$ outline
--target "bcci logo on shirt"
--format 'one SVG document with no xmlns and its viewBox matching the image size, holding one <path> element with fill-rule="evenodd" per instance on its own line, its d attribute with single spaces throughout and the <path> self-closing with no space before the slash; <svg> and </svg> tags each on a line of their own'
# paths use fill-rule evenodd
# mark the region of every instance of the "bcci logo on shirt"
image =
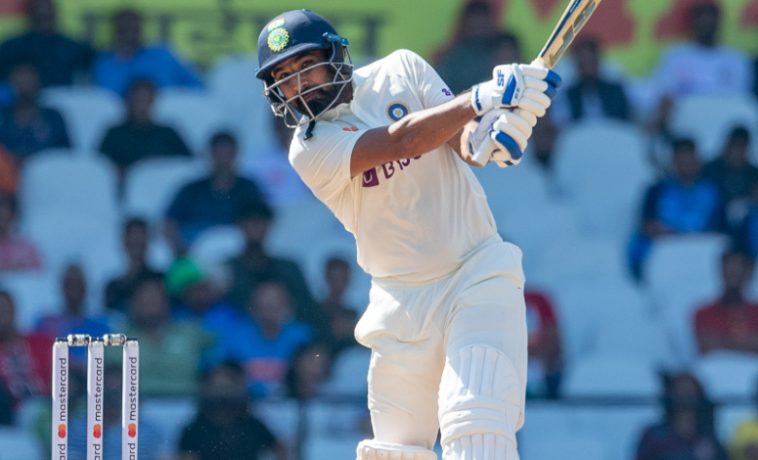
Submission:
<svg viewBox="0 0 758 460">
<path fill-rule="evenodd" d="M 387 111 L 388 115 L 392 120 L 397 121 L 406 116 L 409 112 L 408 108 L 401 103 L 394 103 L 389 106 Z"/>
</svg>

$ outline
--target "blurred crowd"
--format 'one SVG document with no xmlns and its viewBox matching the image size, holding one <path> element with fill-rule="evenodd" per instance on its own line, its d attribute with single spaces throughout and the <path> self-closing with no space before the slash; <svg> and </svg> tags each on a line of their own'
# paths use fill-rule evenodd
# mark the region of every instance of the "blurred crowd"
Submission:
<svg viewBox="0 0 758 460">
<path fill-rule="evenodd" d="M 121 228 L 122 268 L 93 295 L 86 268 L 75 259 L 58 268 L 57 306 L 25 329 L 17 323 L 16 292 L 0 288 L 0 424 L 16 424 L 26 402 L 50 395 L 51 340 L 72 333 L 102 334 L 116 330 L 141 340 L 141 394 L 146 398 L 195 397 L 197 414 L 181 431 L 175 450 L 183 460 L 256 458 L 266 453 L 280 459 L 297 457 L 297 446 L 288 445 L 249 410 L 250 402 L 274 398 L 304 402 L 328 393 L 335 364 L 358 349 L 352 332 L 363 305 L 353 305 L 346 297 L 355 262 L 337 254 L 324 258 L 321 268 L 324 289 L 318 295 L 304 273 L 303 262 L 271 252 L 266 238 L 285 204 L 313 197 L 285 163 L 290 133 L 278 120 L 269 122 L 275 142 L 266 153 L 249 160 L 238 131 L 223 129 L 210 134 L 200 153 L 182 129 L 155 119 L 155 98 L 169 87 L 205 91 L 205 75 L 164 44 L 145 43 L 142 13 L 131 9 L 118 10 L 112 17 L 113 39 L 109 49 L 97 49 L 60 31 L 53 0 L 27 0 L 28 30 L 0 43 L 0 273 L 35 273 L 51 270 L 44 251 L 19 225 L 25 210 L 19 197 L 25 165 L 48 150 L 72 148 L 72 136 L 66 114 L 44 103 L 43 93 L 49 88 L 95 86 L 109 91 L 122 100 L 124 119 L 103 129 L 96 151 L 113 166 L 122 198 L 131 169 L 150 159 L 208 157 L 203 175 L 180 184 L 160 218 L 125 215 Z M 690 37 L 666 51 L 649 77 L 633 81 L 605 60 L 602 41 L 582 35 L 574 45 L 564 74 L 566 82 L 548 117 L 536 125 L 529 155 L 533 164 L 548 177 L 556 161 L 556 141 L 567 125 L 607 118 L 638 126 L 650 138 L 648 160 L 658 175 L 641 196 L 637 225 L 625 248 L 629 276 L 641 283 L 649 253 L 657 239 L 676 234 L 720 233 L 730 240 L 721 260 L 721 295 L 697 308 L 691 324 L 700 354 L 725 351 L 758 354 L 758 306 L 748 293 L 758 250 L 758 173 L 753 135 L 758 127 L 735 124 L 721 142 L 720 152 L 706 160 L 696 139 L 679 135 L 670 127 L 670 114 L 677 101 L 692 94 L 749 96 L 757 90 L 755 60 L 719 42 L 720 7 L 710 2 L 696 2 L 689 12 Z M 662 420 L 641 432 L 636 459 L 758 459 L 758 418 L 739 426 L 732 439 L 717 439 L 714 428 L 714 405 L 692 373 L 662 373 Z M 518 37 L 500 27 L 488 1 L 465 1 L 451 39 L 428 58 L 456 94 L 489 77 L 493 64 L 524 61 Z M 528 397 L 535 399 L 559 399 L 565 363 L 561 319 L 550 293 L 533 286 L 526 291 L 530 363 Z M 207 266 L 192 256 L 191 248 L 205 232 L 219 226 L 234 227 L 243 238 L 239 251 L 217 266 Z M 85 352 L 72 349 L 72 427 L 84 424 Z M 114 450 L 119 431 L 119 391 L 106 390 L 105 437 Z M 159 451 L 160 431 L 144 416 L 139 440 L 143 459 Z M 170 247 L 170 262 L 158 267 L 149 259 L 156 233 Z M 47 450 L 50 414 L 43 409 L 35 416 L 38 438 Z M 119 357 L 110 354 L 105 387 L 119 387 Z M 72 452 L 84 450 L 83 438 L 72 437 Z M 96 308 L 87 304 L 90 298 L 100 299 Z"/>
</svg>

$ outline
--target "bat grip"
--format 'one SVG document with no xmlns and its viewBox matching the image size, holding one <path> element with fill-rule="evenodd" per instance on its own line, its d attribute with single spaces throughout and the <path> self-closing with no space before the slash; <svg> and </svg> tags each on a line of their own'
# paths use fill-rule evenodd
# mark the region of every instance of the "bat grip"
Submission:
<svg viewBox="0 0 758 460">
<path fill-rule="evenodd" d="M 492 152 L 498 149 L 499 145 L 492 139 L 492 134 L 493 133 L 489 132 L 487 138 L 481 143 L 472 157 L 472 161 L 476 163 L 481 166 L 485 166 L 489 160 Z M 521 115 L 523 109 L 519 108 L 511 109 L 511 110 L 518 115 Z"/>
</svg>

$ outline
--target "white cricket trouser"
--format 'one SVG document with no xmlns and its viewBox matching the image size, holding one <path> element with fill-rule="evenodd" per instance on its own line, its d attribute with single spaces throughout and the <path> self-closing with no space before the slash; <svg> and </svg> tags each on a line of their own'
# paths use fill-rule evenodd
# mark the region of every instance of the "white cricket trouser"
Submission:
<svg viewBox="0 0 758 460">
<path fill-rule="evenodd" d="M 503 242 L 497 236 L 472 253 L 456 272 L 429 284 L 412 286 L 379 280 L 372 282 L 369 306 L 356 327 L 356 337 L 360 343 L 372 349 L 368 381 L 368 398 L 375 441 L 432 449 L 440 426 L 445 459 L 482 458 L 515 458 L 515 433 L 523 423 L 527 362 L 527 336 L 520 248 Z M 510 456 L 448 455 L 448 451 L 477 450 L 470 442 L 496 445 L 492 439 L 498 439 L 497 446 L 508 443 Z"/>
</svg>

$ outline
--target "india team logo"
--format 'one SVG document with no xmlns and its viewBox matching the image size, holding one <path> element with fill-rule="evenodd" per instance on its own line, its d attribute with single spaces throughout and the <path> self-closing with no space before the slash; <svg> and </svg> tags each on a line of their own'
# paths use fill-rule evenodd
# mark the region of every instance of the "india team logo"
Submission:
<svg viewBox="0 0 758 460">
<path fill-rule="evenodd" d="M 270 32 L 267 38 L 267 44 L 270 49 L 275 52 L 279 52 L 283 50 L 288 44 L 289 40 L 289 34 L 286 29 L 282 27 L 278 27 Z"/>
<path fill-rule="evenodd" d="M 407 107 L 400 103 L 392 103 L 388 108 L 388 115 L 392 120 L 397 121 L 407 115 L 409 111 Z"/>
</svg>

